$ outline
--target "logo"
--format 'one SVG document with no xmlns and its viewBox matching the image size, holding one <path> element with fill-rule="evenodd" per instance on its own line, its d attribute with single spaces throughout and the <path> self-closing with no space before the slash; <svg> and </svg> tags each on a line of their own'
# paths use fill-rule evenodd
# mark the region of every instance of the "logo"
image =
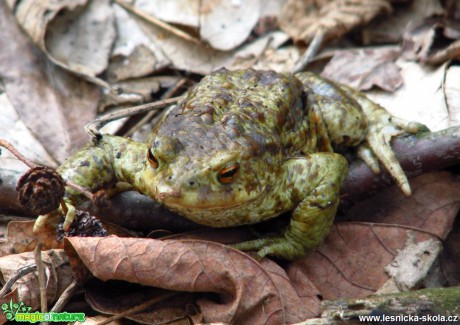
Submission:
<svg viewBox="0 0 460 325">
<path fill-rule="evenodd" d="M 5 316 L 9 321 L 26 322 L 34 323 L 39 322 L 85 322 L 85 313 L 72 313 L 62 312 L 58 313 L 52 312 L 43 313 L 39 312 L 31 312 L 31 307 L 26 306 L 23 302 L 18 303 L 14 303 L 11 299 L 9 304 L 4 302 L 1 306 L 2 311 Z"/>
</svg>

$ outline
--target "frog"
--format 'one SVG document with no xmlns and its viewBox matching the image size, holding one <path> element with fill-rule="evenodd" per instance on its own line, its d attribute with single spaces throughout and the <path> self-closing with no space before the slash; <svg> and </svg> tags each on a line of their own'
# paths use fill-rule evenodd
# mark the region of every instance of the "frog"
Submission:
<svg viewBox="0 0 460 325">
<path fill-rule="evenodd" d="M 258 258 L 269 256 L 290 260 L 304 256 L 322 243 L 332 225 L 340 199 L 340 190 L 348 171 L 348 163 L 342 154 L 343 150 L 355 150 L 358 156 L 377 174 L 382 163 L 406 195 L 411 195 L 409 182 L 391 147 L 391 138 L 404 133 L 416 133 L 426 128 L 421 124 L 396 118 L 361 92 L 321 77 L 311 72 L 303 72 L 295 74 L 253 69 L 229 70 L 222 68 L 206 76 L 186 93 L 153 129 L 149 140 L 143 143 L 128 138 L 105 134 L 68 158 L 57 170 L 62 177 L 92 191 L 113 188 L 121 183 L 159 202 L 174 212 L 196 223 L 217 228 L 256 224 L 289 212 L 291 217 L 287 227 L 267 236 L 232 245 L 237 249 L 256 252 Z M 68 186 L 64 199 L 68 208 L 65 214 L 64 229 L 68 229 L 75 216 L 75 208 L 85 200 L 80 193 Z M 35 232 L 62 213 L 60 208 L 46 215 L 39 216 L 35 224 Z"/>
</svg>

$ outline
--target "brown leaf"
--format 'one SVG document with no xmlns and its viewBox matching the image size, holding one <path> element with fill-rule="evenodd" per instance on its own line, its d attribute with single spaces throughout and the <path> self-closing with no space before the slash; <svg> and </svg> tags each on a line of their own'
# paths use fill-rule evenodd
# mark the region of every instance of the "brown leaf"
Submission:
<svg viewBox="0 0 460 325">
<path fill-rule="evenodd" d="M 362 38 L 364 45 L 377 44 L 397 44 L 401 42 L 404 34 L 409 26 L 413 26 L 414 22 L 419 22 L 429 17 L 438 16 L 442 16 L 444 12 L 448 13 L 453 11 L 448 9 L 444 10 L 443 6 L 439 1 L 423 0 L 417 1 L 402 1 L 394 4 L 394 14 L 388 16 L 383 19 L 376 19 L 362 29 Z"/>
<path fill-rule="evenodd" d="M 420 229 L 440 238 L 445 239 L 450 231 L 456 215 L 460 207 L 460 182 L 454 179 L 449 172 L 431 172 L 411 179 L 411 185 L 413 193 L 410 197 L 406 197 L 399 191 L 394 191 L 395 187 L 389 188 L 376 195 L 357 204 L 347 211 L 345 218 L 355 221 L 373 222 L 407 226 Z"/>
<path fill-rule="evenodd" d="M 78 1 L 64 1 L 57 3 L 50 1 L 25 1 L 20 4 L 10 1 L 9 5 L 11 6 L 20 25 L 30 36 L 35 44 L 45 53 L 52 62 L 66 69 L 84 76 L 97 84 L 101 84 L 101 80 L 96 76 L 104 71 L 108 64 L 109 55 L 115 38 L 114 18 L 108 1 L 94 1 L 80 0 Z"/>
<path fill-rule="evenodd" d="M 439 172 L 420 176 L 412 180 L 413 193 L 412 197 L 405 197 L 396 187 L 390 188 L 377 195 L 362 202 L 348 211 L 347 218 L 355 222 L 339 223 L 334 225 L 324 244 L 314 253 L 289 265 L 287 269 L 288 275 L 295 274 L 297 279 L 303 276 L 311 280 L 321 293 L 324 298 L 331 300 L 342 298 L 361 297 L 372 294 L 382 286 L 389 278 L 384 271 L 384 267 L 392 261 L 397 254 L 397 250 L 401 250 L 405 245 L 409 230 L 415 235 L 416 243 L 430 239 L 445 239 L 452 227 L 453 222 L 460 206 L 460 182 L 453 180 L 450 174 L 446 172 Z M 360 219 L 361 223 L 355 221 Z"/>
<path fill-rule="evenodd" d="M 299 273 L 312 281 L 325 299 L 332 300 L 343 298 L 355 298 L 367 296 L 376 292 L 389 278 L 384 271 L 384 267 L 392 261 L 398 250 L 403 248 L 407 238 L 407 229 L 396 226 L 373 224 L 346 223 L 334 225 L 324 244 L 317 251 L 303 259 L 294 262 L 289 265 L 287 271 L 288 275 L 295 272 L 299 278 Z M 422 232 L 416 232 L 417 243 L 434 237 Z"/>
<path fill-rule="evenodd" d="M 56 162 L 61 163 L 66 159 L 71 150 L 75 150 L 87 141 L 83 126 L 95 117 L 96 108 L 100 93 L 97 88 L 51 65 L 40 55 L 17 25 L 12 15 L 3 2 L 0 3 L 0 27 L 3 31 L 0 36 L 0 46 L 2 50 L 0 56 L 0 76 L 3 81 L 4 90 L 20 121 L 24 123 L 29 130 Z M 12 132 L 11 139 L 13 144 L 18 145 L 19 151 L 23 145 L 23 153 L 29 156 L 28 151 L 34 151 L 33 146 L 22 143 L 24 138 Z M 49 164 L 53 164 L 48 159 L 39 159 Z M 19 134 L 23 130 L 18 130 Z M 1 107 L 2 111 L 6 108 Z"/>
<path fill-rule="evenodd" d="M 2 305 L 5 303 L 10 304 L 11 301 L 18 303 L 19 303 L 18 294 L 18 289 L 16 288 L 10 292 L 3 296 L 0 300 L 0 305 Z M 8 322 L 7 318 L 6 317 L 8 313 L 5 312 L 4 314 L 3 311 L 0 315 L 0 324 L 2 324 L 2 325 Z"/>
<path fill-rule="evenodd" d="M 46 290 L 48 302 L 50 304 L 56 301 L 57 299 L 73 280 L 70 266 L 63 250 L 61 249 L 42 251 L 42 259 L 44 263 L 46 275 L 48 275 L 46 283 Z M 40 307 L 40 297 L 37 270 L 22 277 L 15 283 L 13 287 L 18 289 L 18 300 L 35 310 Z M 8 281 L 20 268 L 28 265 L 35 264 L 34 256 L 34 252 L 25 252 L 27 253 L 16 254 L 0 257 L 0 272 L 4 280 Z"/>
<path fill-rule="evenodd" d="M 51 249 L 62 248 L 62 243 L 58 243 L 56 239 L 56 232 L 54 227 L 47 226 L 41 232 L 37 234 L 33 232 L 33 228 L 35 221 L 34 219 L 29 221 L 12 221 L 8 223 L 7 230 L 6 240 L 0 241 L 0 256 L 6 256 L 10 254 L 16 254 L 33 251 L 39 241 L 43 244 L 43 249 Z"/>
<path fill-rule="evenodd" d="M 366 90 L 371 89 L 375 85 L 387 91 L 393 92 L 402 85 L 403 81 L 398 68 L 394 62 L 399 55 L 399 47 L 383 47 L 376 49 L 367 49 L 343 51 L 337 51 L 331 60 L 326 66 L 322 73 L 322 76 L 343 84 L 347 85 L 360 90 Z"/>
<path fill-rule="evenodd" d="M 460 218 L 457 218 L 452 231 L 449 235 L 444 245 L 443 251 L 441 252 L 441 256 L 440 261 L 442 269 L 448 283 L 448 286 L 456 286 L 460 285 Z"/>
<path fill-rule="evenodd" d="M 301 299 L 296 291 L 290 284 L 289 279 L 283 270 L 269 259 L 260 264 L 246 254 L 220 244 L 196 240 L 169 240 L 163 241 L 147 239 L 120 238 L 112 236 L 103 239 L 91 238 L 66 238 L 65 247 L 73 267 L 80 265 L 80 259 L 94 276 L 102 280 L 121 280 L 176 291 L 217 293 L 220 298 L 219 303 L 206 299 L 197 300 L 206 321 L 217 321 L 233 323 L 239 323 L 243 320 L 247 323 L 274 323 L 297 322 L 318 313 L 318 301 L 314 299 Z M 315 303 L 306 306 L 305 301 Z"/>
<path fill-rule="evenodd" d="M 316 32 L 321 29 L 325 34 L 324 39 L 327 40 L 338 38 L 358 25 L 366 24 L 376 16 L 382 13 L 390 13 L 392 9 L 388 1 L 380 0 L 362 0 L 346 1 L 326 0 L 318 1 L 288 0 L 284 6 L 279 18 L 280 27 L 297 42 L 309 43 L 313 38 Z"/>
</svg>

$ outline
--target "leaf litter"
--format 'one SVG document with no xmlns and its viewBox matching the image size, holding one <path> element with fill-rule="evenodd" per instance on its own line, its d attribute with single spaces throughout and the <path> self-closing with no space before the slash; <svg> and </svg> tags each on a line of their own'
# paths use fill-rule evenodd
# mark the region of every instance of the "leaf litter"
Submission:
<svg viewBox="0 0 460 325">
<path fill-rule="evenodd" d="M 219 67 L 272 69 L 288 72 L 317 30 L 324 31 L 326 42 L 335 40 L 351 30 L 372 20 L 377 25 L 379 17 L 398 17 L 389 13 L 396 10 L 388 1 L 317 2 L 318 7 L 305 7 L 300 1 L 238 2 L 221 2 L 203 1 L 201 8 L 194 5 L 180 6 L 181 1 L 161 2 L 157 4 L 98 1 L 63 2 L 62 3 L 29 1 L 7 1 L 14 10 L 17 21 L 44 55 L 39 55 L 13 22 L 4 5 L 0 6 L 2 29 L 9 30 L 8 41 L 17 47 L 0 53 L 2 86 L 0 93 L 2 112 L 8 108 L 10 118 L 0 126 L 2 135 L 14 140 L 24 153 L 33 148 L 30 156 L 49 165 L 57 165 L 86 141 L 82 126 L 96 115 L 96 109 L 155 100 L 154 94 L 173 87 L 181 70 L 196 74 L 206 74 Z M 294 323 L 320 315 L 322 299 L 364 297 L 376 292 L 390 280 L 397 280 L 388 274 L 404 274 L 399 257 L 411 247 L 421 248 L 428 243 L 436 243 L 447 238 L 459 207 L 458 180 L 446 172 L 423 175 L 411 180 L 414 191 L 413 197 L 405 198 L 392 187 L 350 208 L 343 217 L 350 221 L 336 223 L 324 244 L 315 252 L 295 262 L 278 264 L 271 260 L 257 261 L 249 255 L 209 240 L 226 239 L 224 234 L 215 230 L 196 231 L 191 240 L 186 235 L 168 239 L 124 238 L 113 235 L 106 238 L 65 238 L 65 250 L 77 279 L 95 288 L 93 277 L 163 288 L 152 295 L 159 298 L 153 310 L 130 316 L 153 322 L 162 317 L 201 317 L 201 321 L 221 321 L 237 323 Z M 371 95 L 396 115 L 418 121 L 423 110 L 422 122 L 437 130 L 457 124 L 458 101 L 456 97 L 455 65 L 433 69 L 402 58 L 398 47 L 351 49 L 334 50 L 334 57 L 322 72 L 329 77 L 361 89 L 379 88 L 395 92 L 391 94 L 373 90 Z M 432 47 L 440 35 L 430 31 L 429 17 L 439 13 L 439 7 L 431 7 L 430 11 L 412 13 L 426 28 L 408 30 L 403 52 L 413 51 L 413 58 L 430 62 L 424 53 L 441 53 L 445 60 L 452 51 L 448 46 L 440 49 Z M 30 223 L 10 223 L 2 249 L 3 259 L 12 259 L 33 248 L 38 240 L 32 233 Z M 283 31 L 271 28 L 256 37 L 251 36 L 256 23 L 273 16 Z M 441 36 L 450 39 L 455 50 L 456 26 L 441 21 Z M 118 313 L 103 305 L 107 298 L 92 293 L 91 304 L 97 311 Z M 51 232 L 41 238 L 49 252 L 59 246 Z M 407 42 L 420 30 L 425 33 L 408 47 Z M 434 249 L 423 270 L 429 269 L 437 253 Z M 420 276 L 410 287 L 422 286 L 424 275 Z M 398 281 L 396 286 L 407 290 L 407 282 Z M 174 306 L 174 301 L 178 302 L 174 313 L 168 313 L 168 306 Z M 419 107 L 418 113 L 409 113 L 408 106 Z M 34 301 L 30 303 L 37 307 L 38 294 L 33 293 Z M 447 98 L 448 111 L 440 102 Z M 239 14 L 224 16 L 230 9 Z M 168 298 L 164 294 L 172 291 L 175 295 Z M 31 72 L 22 67 L 26 61 Z M 417 254 L 411 252 L 410 257 L 417 259 Z M 414 89 L 410 96 L 407 87 Z M 227 20 L 220 25 L 223 15 Z M 441 86 L 444 72 L 445 84 Z"/>
</svg>

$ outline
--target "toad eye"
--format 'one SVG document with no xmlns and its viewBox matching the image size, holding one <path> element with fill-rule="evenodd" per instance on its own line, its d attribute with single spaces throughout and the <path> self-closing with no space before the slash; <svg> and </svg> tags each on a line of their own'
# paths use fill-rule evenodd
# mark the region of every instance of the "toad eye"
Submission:
<svg viewBox="0 0 460 325">
<path fill-rule="evenodd" d="M 240 167 L 238 163 L 234 163 L 229 165 L 228 165 L 220 170 L 218 173 L 218 179 L 220 183 L 227 184 L 233 182 L 238 173 Z"/>
<path fill-rule="evenodd" d="M 154 169 L 158 168 L 159 164 L 158 160 L 154 153 L 153 154 L 153 149 L 149 149 L 147 155 L 148 160 L 150 164 L 151 164 Z"/>
</svg>

